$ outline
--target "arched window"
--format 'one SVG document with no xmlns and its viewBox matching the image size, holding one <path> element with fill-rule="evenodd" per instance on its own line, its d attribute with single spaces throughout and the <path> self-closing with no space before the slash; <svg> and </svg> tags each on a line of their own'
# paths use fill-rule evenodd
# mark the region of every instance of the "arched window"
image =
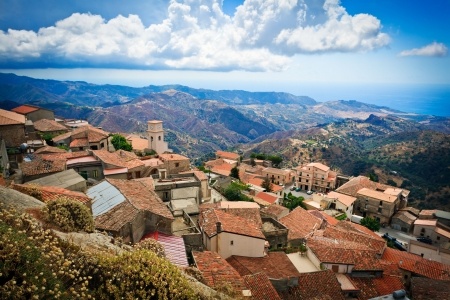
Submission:
<svg viewBox="0 0 450 300">
<path fill-rule="evenodd" d="M 151 137 L 151 141 L 153 141 L 153 137 Z"/>
<path fill-rule="evenodd" d="M 158 136 L 158 140 L 161 141 L 161 136 Z"/>
</svg>

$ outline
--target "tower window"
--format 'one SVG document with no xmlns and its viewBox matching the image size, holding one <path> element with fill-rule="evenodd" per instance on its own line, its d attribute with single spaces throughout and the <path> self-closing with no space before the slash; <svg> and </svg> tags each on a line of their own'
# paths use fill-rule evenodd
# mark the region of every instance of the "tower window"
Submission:
<svg viewBox="0 0 450 300">
<path fill-rule="evenodd" d="M 158 140 L 161 141 L 161 136 L 158 136 Z"/>
</svg>

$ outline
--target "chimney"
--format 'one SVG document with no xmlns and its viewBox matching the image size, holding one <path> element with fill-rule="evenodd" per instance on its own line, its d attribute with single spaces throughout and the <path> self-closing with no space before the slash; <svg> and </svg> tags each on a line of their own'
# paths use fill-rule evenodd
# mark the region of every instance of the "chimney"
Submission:
<svg viewBox="0 0 450 300">
<path fill-rule="evenodd" d="M 222 232 L 221 222 L 217 222 L 216 225 L 217 231 L 216 229 L 217 233 L 217 234 Z"/>
</svg>

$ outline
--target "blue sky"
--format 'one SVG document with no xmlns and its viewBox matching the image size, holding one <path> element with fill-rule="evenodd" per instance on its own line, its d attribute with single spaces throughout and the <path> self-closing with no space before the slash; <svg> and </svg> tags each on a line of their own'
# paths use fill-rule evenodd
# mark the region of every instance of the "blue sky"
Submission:
<svg viewBox="0 0 450 300">
<path fill-rule="evenodd" d="M 385 85 L 450 84 L 450 0 L 421 1 L 417 0 L 247 0 L 243 1 L 219 0 L 69 0 L 65 1 L 55 0 L 30 1 L 26 0 L 0 0 L 0 72 L 8 72 L 40 78 L 52 78 L 60 80 L 83 80 L 88 82 L 122 84 L 137 86 L 178 83 L 200 88 L 225 89 L 240 89 L 264 91 L 284 91 L 296 94 L 306 94 L 324 100 L 353 96 L 342 92 L 346 86 Z M 320 96 L 320 90 L 335 88 L 336 92 Z"/>
</svg>

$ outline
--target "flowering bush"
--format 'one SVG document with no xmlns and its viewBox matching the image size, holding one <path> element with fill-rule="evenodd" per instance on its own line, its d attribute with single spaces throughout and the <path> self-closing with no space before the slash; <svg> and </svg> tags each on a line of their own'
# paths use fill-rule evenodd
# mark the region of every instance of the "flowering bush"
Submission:
<svg viewBox="0 0 450 300">
<path fill-rule="evenodd" d="M 63 230 L 67 232 L 74 231 L 94 232 L 94 222 L 92 214 L 89 208 L 81 203 L 76 201 L 63 198 L 59 199 L 54 201 L 49 202 L 42 210 L 45 218 L 50 222 L 58 226 Z"/>
<path fill-rule="evenodd" d="M 149 238 L 148 238 L 134 245 L 134 248 L 137 249 L 146 249 L 152 251 L 159 257 L 165 258 L 166 256 L 164 247 L 157 241 L 155 239 Z"/>
</svg>

